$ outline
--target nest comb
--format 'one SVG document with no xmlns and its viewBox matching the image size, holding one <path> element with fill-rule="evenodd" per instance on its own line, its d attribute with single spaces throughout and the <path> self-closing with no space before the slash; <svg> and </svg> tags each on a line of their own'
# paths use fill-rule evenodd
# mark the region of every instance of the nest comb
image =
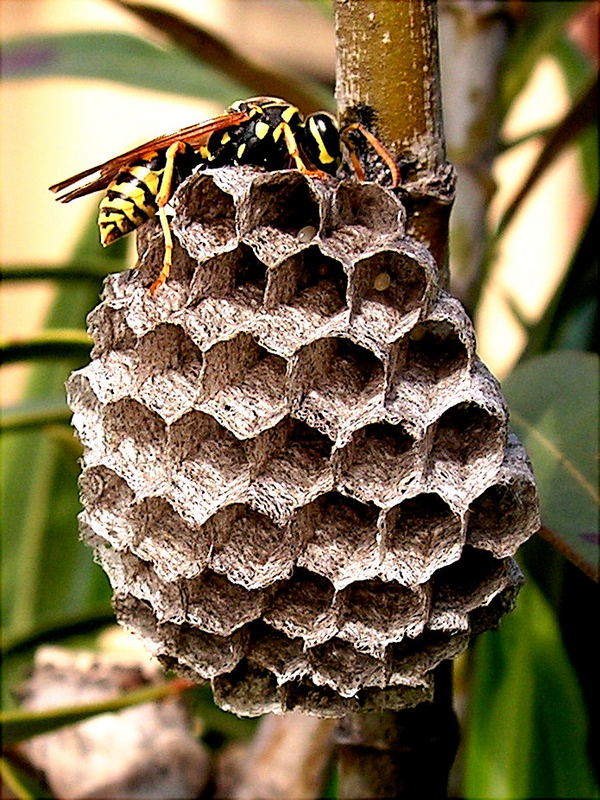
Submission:
<svg viewBox="0 0 600 800">
<path fill-rule="evenodd" d="M 522 446 L 508 431 L 507 411 L 497 383 L 476 355 L 472 326 L 459 302 L 438 287 L 436 266 L 427 248 L 405 234 L 405 209 L 391 191 L 371 183 L 326 182 L 292 171 L 266 173 L 251 169 L 227 168 L 193 174 L 174 196 L 175 262 L 171 277 L 153 300 L 147 289 L 161 267 L 163 244 L 158 223 L 148 223 L 138 238 L 139 268 L 108 277 L 102 302 L 88 317 L 95 344 L 91 363 L 72 375 L 67 386 L 74 425 L 83 444 L 81 532 L 111 579 L 117 616 L 123 625 L 138 634 L 166 666 L 196 681 L 211 681 L 217 704 L 242 716 L 296 709 L 324 716 L 413 705 L 431 697 L 433 668 L 464 650 L 475 633 L 494 626 L 513 603 L 522 578 L 511 555 L 539 526 L 534 480 Z"/>
</svg>

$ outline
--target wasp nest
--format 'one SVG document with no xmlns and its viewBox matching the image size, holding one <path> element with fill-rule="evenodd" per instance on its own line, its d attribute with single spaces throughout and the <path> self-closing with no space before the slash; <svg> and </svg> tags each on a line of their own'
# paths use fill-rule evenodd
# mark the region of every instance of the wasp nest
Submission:
<svg viewBox="0 0 600 800">
<path fill-rule="evenodd" d="M 158 224 L 147 224 L 138 240 L 139 268 L 109 277 L 103 301 L 88 318 L 95 344 L 92 363 L 71 376 L 68 386 L 74 424 L 84 446 L 81 530 L 111 579 L 118 619 L 141 637 L 166 666 L 198 681 L 211 680 L 217 704 L 242 716 L 297 709 L 326 716 L 415 704 L 431 697 L 433 668 L 464 650 L 474 633 L 493 626 L 512 604 L 522 577 L 510 556 L 538 527 L 536 492 L 526 454 L 507 428 L 507 411 L 497 383 L 476 356 L 472 326 L 460 304 L 438 287 L 436 265 L 427 249 L 404 233 L 404 208 L 391 192 L 374 184 L 323 182 L 293 171 L 272 173 L 226 168 L 193 175 L 179 190 L 174 201 L 175 254 L 172 275 L 153 300 L 147 289 L 161 267 L 163 244 Z"/>
</svg>

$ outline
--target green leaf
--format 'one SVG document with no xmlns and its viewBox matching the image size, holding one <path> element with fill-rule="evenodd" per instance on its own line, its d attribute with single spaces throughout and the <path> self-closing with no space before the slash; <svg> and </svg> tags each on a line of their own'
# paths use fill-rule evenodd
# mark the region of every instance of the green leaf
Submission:
<svg viewBox="0 0 600 800">
<path fill-rule="evenodd" d="M 100 567 L 93 562 L 91 551 L 78 540 L 77 518 L 80 508 L 77 487 L 77 455 L 46 427 L 42 432 L 31 427 L 2 434 L 0 441 L 2 464 L 1 484 L 2 494 L 2 600 L 4 633 L 11 637 L 67 616 L 81 614 L 109 603 L 110 594 L 107 581 Z M 101 284 L 100 278 L 95 283 L 71 284 L 58 294 L 48 318 L 50 327 L 78 329 L 83 336 L 86 315 L 97 302 Z M 33 370 L 26 395 L 27 399 L 52 405 L 63 404 L 65 396 L 64 383 L 70 372 L 87 361 L 87 354 L 40 364 Z M 124 244 L 117 242 L 108 250 L 103 250 L 98 243 L 95 213 L 84 232 L 71 261 L 73 268 L 79 263 L 104 263 L 106 272 L 124 268 Z"/>
<path fill-rule="evenodd" d="M 54 328 L 45 330 L 25 340 L 9 340 L 0 342 L 0 355 L 4 364 L 18 361 L 53 358 L 73 357 L 73 358 L 89 356 L 92 345 L 92 341 L 85 331 L 78 329 L 60 329 Z"/>
<path fill-rule="evenodd" d="M 555 617 L 539 589 L 530 579 L 522 589 L 516 610 L 505 619 L 500 630 L 486 633 L 479 638 L 474 650 L 471 691 L 465 741 L 465 797 L 483 800 L 514 798 L 597 798 L 597 791 L 587 754 L 587 716 L 575 674 L 564 649 Z"/>
<path fill-rule="evenodd" d="M 4 432 L 36 428 L 68 422 L 71 416 L 70 410 L 63 399 L 43 399 L 26 401 L 3 409 L 0 421 L 0 430 Z"/>
<path fill-rule="evenodd" d="M 589 574 L 594 574 L 598 563 L 598 510 L 599 506 L 597 445 L 598 437 L 598 358 L 595 354 L 563 350 L 536 357 L 519 365 L 504 383 L 504 392 L 509 404 L 513 426 L 525 445 L 532 461 L 540 495 L 542 522 L 560 541 L 566 555 Z"/>
<path fill-rule="evenodd" d="M 105 701 L 51 709 L 42 711 L 16 710 L 0 712 L 0 723 L 3 729 L 4 744 L 13 744 L 41 734 L 48 733 L 61 727 L 77 723 L 95 715 L 118 711 L 142 703 L 156 701 L 193 687 L 186 682 L 177 679 L 167 683 L 135 690 Z"/>
<path fill-rule="evenodd" d="M 563 31 L 566 21 L 574 15 L 584 3 L 583 0 L 544 0 L 540 2 L 523 4 L 524 19 L 511 43 L 503 75 L 502 95 L 504 110 L 508 109 L 529 79 L 539 58 L 553 48 Z"/>
<path fill-rule="evenodd" d="M 224 104 L 246 93 L 244 86 L 229 79 L 216 70 L 185 53 L 174 48 L 163 49 L 143 39 L 125 33 L 97 32 L 72 33 L 24 37 L 10 41 L 3 46 L 3 69 L 5 78 L 27 79 L 50 76 L 65 76 L 106 80 L 186 96 L 206 98 Z"/>
</svg>

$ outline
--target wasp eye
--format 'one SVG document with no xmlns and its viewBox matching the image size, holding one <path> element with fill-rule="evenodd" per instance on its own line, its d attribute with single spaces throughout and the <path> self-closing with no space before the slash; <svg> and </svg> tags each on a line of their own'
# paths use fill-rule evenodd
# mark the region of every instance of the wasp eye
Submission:
<svg viewBox="0 0 600 800">
<path fill-rule="evenodd" d="M 337 123 L 332 116 L 324 112 L 317 112 L 308 116 L 304 124 L 303 149 L 311 164 L 320 169 L 334 175 L 341 161 L 340 137 Z"/>
</svg>

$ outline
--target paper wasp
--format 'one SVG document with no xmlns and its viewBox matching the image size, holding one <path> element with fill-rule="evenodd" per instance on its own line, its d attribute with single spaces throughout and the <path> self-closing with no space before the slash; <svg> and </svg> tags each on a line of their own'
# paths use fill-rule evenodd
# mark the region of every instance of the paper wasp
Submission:
<svg viewBox="0 0 600 800">
<path fill-rule="evenodd" d="M 158 215 L 164 235 L 165 251 L 162 270 L 150 288 L 152 295 L 165 282 L 170 272 L 173 243 L 165 207 L 179 184 L 197 168 L 243 165 L 257 166 L 269 170 L 296 168 L 304 173 L 323 176 L 335 175 L 342 162 L 342 143 L 347 146 L 353 167 L 359 179 L 364 180 L 365 174 L 352 139 L 352 132 L 358 132 L 382 159 L 390 170 L 392 186 L 396 186 L 399 180 L 398 166 L 384 146 L 361 123 L 352 123 L 340 129 L 334 117 L 326 112 L 315 112 L 304 118 L 296 107 L 279 98 L 257 97 L 233 103 L 225 114 L 167 135 L 160 136 L 123 154 L 81 172 L 50 187 L 52 192 L 60 192 L 93 175 L 90 181 L 70 190 L 58 198 L 63 203 L 102 189 L 107 190 L 100 204 L 98 221 L 102 246 L 106 246 L 135 229 L 151 217 Z"/>
</svg>

